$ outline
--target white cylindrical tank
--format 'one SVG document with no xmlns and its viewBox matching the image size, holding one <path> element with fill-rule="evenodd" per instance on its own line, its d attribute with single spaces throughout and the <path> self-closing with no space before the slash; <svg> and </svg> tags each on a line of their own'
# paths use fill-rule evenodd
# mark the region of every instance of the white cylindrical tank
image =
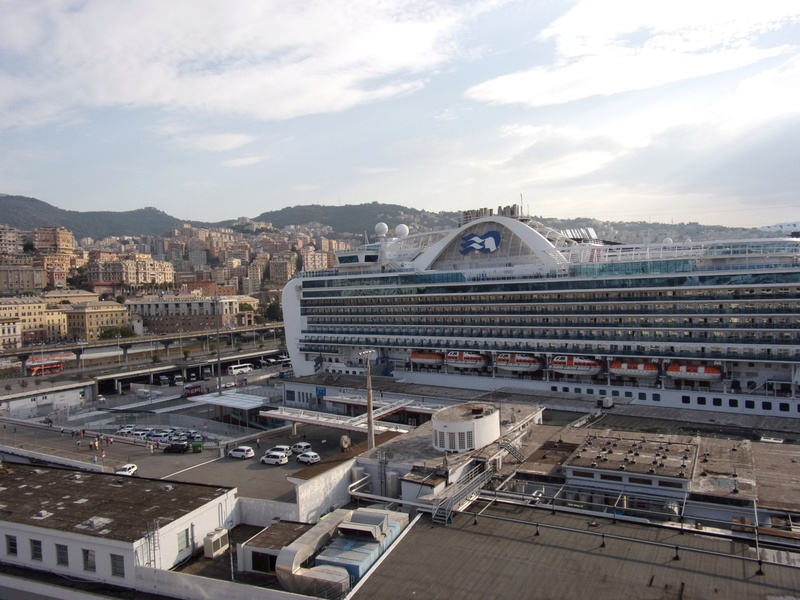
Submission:
<svg viewBox="0 0 800 600">
<path fill-rule="evenodd" d="M 386 474 L 386 493 L 388 497 L 395 498 L 399 498 L 400 494 L 400 482 L 399 473 L 395 471 L 388 471 Z"/>
<path fill-rule="evenodd" d="M 500 435 L 500 417 L 499 410 L 492 404 L 476 402 L 471 402 L 441 409 L 432 417 L 433 435 L 433 445 L 435 449 L 445 452 L 464 452 L 482 448 L 496 441 Z"/>
<path fill-rule="evenodd" d="M 362 467 L 353 467 L 351 470 L 351 480 L 353 483 L 360 480 L 364 478 L 365 474 L 365 469 Z"/>
</svg>

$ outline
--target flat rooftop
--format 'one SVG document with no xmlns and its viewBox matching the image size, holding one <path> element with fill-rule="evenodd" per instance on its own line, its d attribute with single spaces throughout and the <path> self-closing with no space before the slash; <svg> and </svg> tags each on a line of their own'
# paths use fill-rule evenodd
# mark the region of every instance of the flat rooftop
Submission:
<svg viewBox="0 0 800 600">
<path fill-rule="evenodd" d="M 160 480 L 28 465 L 5 463 L 0 471 L 0 500 L 4 521 L 25 525 L 129 542 L 135 541 L 145 536 L 155 516 L 168 521 L 182 517 L 232 489 L 213 485 Z"/>
<path fill-rule="evenodd" d="M 359 586 L 352 600 L 424 598 L 428 600 L 482 600 L 488 598 L 546 598 L 550 600 L 594 600 L 601 598 L 628 600 L 679 598 L 684 600 L 731 599 L 795 598 L 800 585 L 800 569 L 768 564 L 758 576 L 755 552 L 747 543 L 643 526 L 602 520 L 596 522 L 584 516 L 557 514 L 516 505 L 477 504 L 469 509 L 480 514 L 458 514 L 450 525 L 434 525 L 426 515 L 412 527 Z"/>
</svg>

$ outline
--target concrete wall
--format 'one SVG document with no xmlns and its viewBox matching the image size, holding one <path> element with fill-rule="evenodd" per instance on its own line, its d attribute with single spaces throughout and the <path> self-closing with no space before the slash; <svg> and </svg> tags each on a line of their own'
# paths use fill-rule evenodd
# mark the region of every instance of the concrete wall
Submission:
<svg viewBox="0 0 800 600">
<path fill-rule="evenodd" d="M 356 460 L 352 459 L 309 480 L 302 480 L 298 478 L 289 477 L 289 480 L 297 485 L 296 490 L 299 522 L 314 523 L 323 515 L 350 502 L 351 498 L 348 489 L 351 482 L 350 475 L 350 469 Z"/>
<path fill-rule="evenodd" d="M 135 580 L 135 560 L 133 546 L 129 543 L 83 535 L 74 534 L 46 529 L 48 518 L 43 518 L 41 527 L 33 527 L 22 524 L 3 522 L 3 535 L 15 536 L 17 543 L 17 556 L 7 555 L 3 547 L 3 561 L 10 564 L 15 564 L 29 568 L 61 574 L 67 576 L 106 582 L 115 585 L 133 587 Z M 124 560 L 124 577 L 111 575 L 111 554 L 122 556 Z M 82 550 L 94 550 L 96 567 L 95 572 L 88 572 L 84 570 Z M 57 565 L 55 544 L 62 544 L 68 547 L 68 565 Z M 42 561 L 33 561 L 31 557 L 31 540 L 41 541 Z M 5 546 L 5 537 L 2 542 Z"/>
<path fill-rule="evenodd" d="M 308 597 L 281 591 L 239 584 L 234 582 L 212 579 L 174 572 L 154 569 L 147 567 L 136 567 L 136 575 L 135 587 L 139 592 L 158 594 L 188 600 L 308 600 Z"/>
<path fill-rule="evenodd" d="M 238 515 L 239 523 L 266 527 L 276 518 L 288 521 L 300 521 L 297 505 L 293 503 L 281 502 L 251 498 L 241 497 L 237 501 Z"/>
</svg>

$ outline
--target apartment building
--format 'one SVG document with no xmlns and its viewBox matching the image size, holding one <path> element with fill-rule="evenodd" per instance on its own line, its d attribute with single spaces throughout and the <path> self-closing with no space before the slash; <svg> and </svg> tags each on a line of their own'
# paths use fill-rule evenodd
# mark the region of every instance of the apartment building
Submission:
<svg viewBox="0 0 800 600">
<path fill-rule="evenodd" d="M 46 287 L 48 279 L 47 271 L 42 266 L 22 265 L 0 265 L 0 295 L 7 295 L 27 293 L 37 293 L 42 291 Z"/>
<path fill-rule="evenodd" d="M 19 322 L 20 336 L 23 343 L 43 342 L 47 341 L 47 318 L 46 314 L 47 308 L 46 302 L 42 298 L 34 297 L 25 297 L 23 298 L 0 298 L 0 320 L 13 320 Z"/>
<path fill-rule="evenodd" d="M 131 315 L 140 315 L 146 330 L 154 334 L 166 333 L 173 334 L 182 331 L 192 331 L 213 330 L 217 327 L 216 314 L 220 314 L 220 327 L 225 328 L 252 323 L 252 312 L 249 317 L 241 316 L 239 305 L 245 303 L 257 309 L 259 301 L 251 296 L 230 295 L 215 297 L 196 294 L 184 294 L 174 295 L 162 294 L 126 299 L 125 305 Z"/>
<path fill-rule="evenodd" d="M 89 301 L 66 306 L 65 311 L 67 317 L 68 333 L 71 338 L 90 341 L 99 339 L 102 332 L 107 329 L 126 327 L 130 327 L 130 318 L 126 307 L 116 302 L 110 301 Z"/>
<path fill-rule="evenodd" d="M 11 318 L 0 318 L 0 348 L 5 349 L 19 348 L 21 346 L 20 323 L 19 319 Z"/>
<path fill-rule="evenodd" d="M 36 228 L 33 233 L 33 244 L 37 251 L 43 254 L 69 254 L 75 249 L 76 245 L 72 232 L 62 227 L 43 227 L 41 228 Z"/>
</svg>

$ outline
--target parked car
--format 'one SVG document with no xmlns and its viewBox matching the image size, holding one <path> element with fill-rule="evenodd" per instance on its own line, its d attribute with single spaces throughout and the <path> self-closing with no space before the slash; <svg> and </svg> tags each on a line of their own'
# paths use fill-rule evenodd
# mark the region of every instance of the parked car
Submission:
<svg viewBox="0 0 800 600">
<path fill-rule="evenodd" d="M 259 460 L 263 464 L 280 465 L 288 463 L 288 455 L 278 452 L 268 452 Z"/>
<path fill-rule="evenodd" d="M 306 442 L 298 442 L 291 447 L 292 452 L 296 454 L 300 454 L 308 452 L 312 450 L 311 444 Z"/>
<path fill-rule="evenodd" d="M 244 459 L 253 458 L 255 455 L 253 448 L 248 446 L 240 446 L 233 449 L 228 452 L 228 457 L 233 458 Z"/>
<path fill-rule="evenodd" d="M 115 434 L 118 435 L 129 435 L 134 431 L 135 427 L 132 425 L 126 425 L 116 430 Z"/>
<path fill-rule="evenodd" d="M 132 476 L 136 474 L 138 470 L 137 465 L 133 464 L 125 464 L 116 470 L 115 474 L 119 475 Z"/>
<path fill-rule="evenodd" d="M 297 455 L 297 461 L 311 465 L 320 461 L 320 456 L 315 452 L 305 452 Z"/>
<path fill-rule="evenodd" d="M 271 448 L 267 450 L 267 454 L 272 453 L 277 453 L 282 454 L 288 457 L 292 455 L 292 451 L 290 446 L 286 445 L 279 445 Z"/>
<path fill-rule="evenodd" d="M 188 442 L 174 442 L 167 445 L 164 449 L 164 453 L 184 453 L 188 452 L 190 448 Z"/>
</svg>

